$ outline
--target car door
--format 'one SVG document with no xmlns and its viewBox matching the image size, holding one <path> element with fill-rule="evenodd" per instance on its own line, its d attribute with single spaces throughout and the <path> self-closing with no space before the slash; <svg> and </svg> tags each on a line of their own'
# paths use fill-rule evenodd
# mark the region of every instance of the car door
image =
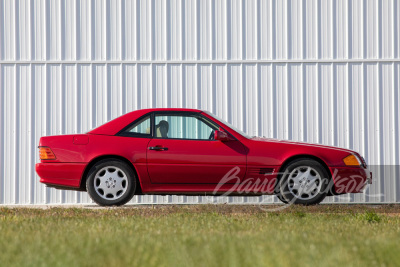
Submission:
<svg viewBox="0 0 400 267">
<path fill-rule="evenodd" d="M 165 184 L 216 184 L 229 175 L 234 177 L 225 183 L 236 183 L 237 179 L 243 179 L 246 169 L 246 151 L 244 146 L 239 141 L 235 140 L 223 142 L 214 139 L 213 131 L 220 127 L 199 113 L 193 112 L 169 112 L 167 113 L 155 113 L 153 119 L 154 126 L 153 139 L 148 143 L 147 158 L 147 166 L 149 175 L 152 183 Z"/>
</svg>

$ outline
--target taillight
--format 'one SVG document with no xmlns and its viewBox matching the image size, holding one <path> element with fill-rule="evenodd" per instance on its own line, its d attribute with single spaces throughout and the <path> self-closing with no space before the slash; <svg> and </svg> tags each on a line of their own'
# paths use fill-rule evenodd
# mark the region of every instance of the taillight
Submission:
<svg viewBox="0 0 400 267">
<path fill-rule="evenodd" d="M 39 147 L 39 155 L 41 160 L 55 160 L 56 158 L 56 157 L 52 150 L 48 147 Z"/>
</svg>

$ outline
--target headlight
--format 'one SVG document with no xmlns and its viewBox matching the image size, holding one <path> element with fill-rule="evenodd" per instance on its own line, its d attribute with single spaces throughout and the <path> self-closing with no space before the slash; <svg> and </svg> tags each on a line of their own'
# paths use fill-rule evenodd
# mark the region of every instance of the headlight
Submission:
<svg viewBox="0 0 400 267">
<path fill-rule="evenodd" d="M 346 164 L 344 165 L 351 166 L 360 166 L 362 163 L 358 157 L 352 154 L 348 156 L 343 159 L 343 162 Z"/>
</svg>

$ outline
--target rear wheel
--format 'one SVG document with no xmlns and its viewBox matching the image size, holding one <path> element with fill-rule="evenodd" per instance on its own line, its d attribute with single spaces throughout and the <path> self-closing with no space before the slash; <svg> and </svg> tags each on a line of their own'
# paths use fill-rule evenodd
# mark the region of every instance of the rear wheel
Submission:
<svg viewBox="0 0 400 267">
<path fill-rule="evenodd" d="M 279 183 L 279 194 L 289 203 L 308 205 L 314 205 L 320 203 L 326 196 L 329 190 L 328 189 L 330 185 L 330 176 L 323 166 L 317 161 L 306 159 L 301 159 L 293 162 L 287 167 Z"/>
<path fill-rule="evenodd" d="M 86 183 L 87 191 L 92 200 L 98 204 L 104 206 L 123 205 L 132 199 L 136 188 L 136 177 L 131 167 L 122 161 L 113 159 L 107 160 L 107 159 L 99 162 L 93 166 L 89 172 Z"/>
</svg>

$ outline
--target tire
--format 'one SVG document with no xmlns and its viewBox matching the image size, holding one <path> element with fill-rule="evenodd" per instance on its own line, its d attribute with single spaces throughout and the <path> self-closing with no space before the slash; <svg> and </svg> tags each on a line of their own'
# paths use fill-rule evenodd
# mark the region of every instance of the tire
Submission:
<svg viewBox="0 0 400 267">
<path fill-rule="evenodd" d="M 285 204 L 286 204 L 290 203 L 279 193 L 275 195 L 277 196 L 277 198 L 282 202 Z"/>
<path fill-rule="evenodd" d="M 114 159 L 107 159 L 97 162 L 90 170 L 86 182 L 86 188 L 89 195 L 93 201 L 102 206 L 118 206 L 123 205 L 130 201 L 132 198 L 136 189 L 137 183 L 136 175 L 135 174 L 131 167 L 122 161 Z"/>
<path fill-rule="evenodd" d="M 279 194 L 289 203 L 308 205 L 315 205 L 320 203 L 326 196 L 331 185 L 331 181 L 329 173 L 326 170 L 320 163 L 314 160 L 306 159 L 300 159 L 290 163 L 285 170 L 279 182 Z"/>
</svg>

